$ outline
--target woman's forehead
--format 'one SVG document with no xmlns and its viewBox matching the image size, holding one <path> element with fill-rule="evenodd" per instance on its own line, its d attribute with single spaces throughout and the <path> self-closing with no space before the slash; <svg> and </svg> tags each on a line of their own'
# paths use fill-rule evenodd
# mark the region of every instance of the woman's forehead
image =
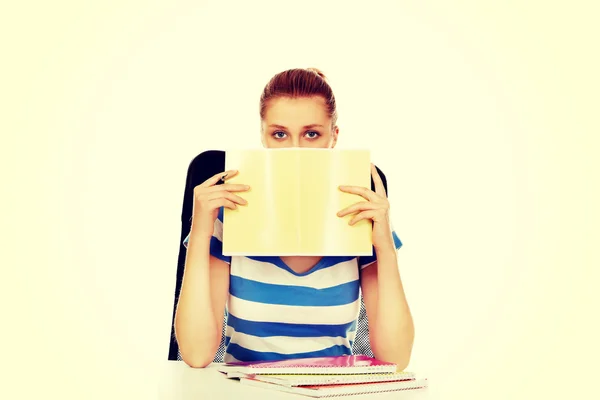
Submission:
<svg viewBox="0 0 600 400">
<path fill-rule="evenodd" d="M 307 125 L 318 124 L 325 126 L 330 119 L 327 110 L 325 100 L 320 96 L 314 96 L 312 97 L 306 97 L 294 98 L 284 97 L 271 99 L 268 103 L 265 112 L 265 121 L 267 125 L 274 124 L 289 127 L 302 127 Z"/>
</svg>

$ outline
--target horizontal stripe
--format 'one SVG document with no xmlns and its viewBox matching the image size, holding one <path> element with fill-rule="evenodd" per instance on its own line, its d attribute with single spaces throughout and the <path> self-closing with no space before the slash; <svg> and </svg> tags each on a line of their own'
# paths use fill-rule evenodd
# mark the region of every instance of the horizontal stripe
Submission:
<svg viewBox="0 0 600 400">
<path fill-rule="evenodd" d="M 392 231 L 393 238 L 396 249 L 400 249 L 402 247 L 402 243 L 398 236 L 397 235 L 395 231 Z"/>
<path fill-rule="evenodd" d="M 367 267 L 374 264 L 377 260 L 375 259 L 369 262 L 365 261 L 363 261 L 363 265 L 360 266 L 360 269 L 361 271 Z"/>
<path fill-rule="evenodd" d="M 378 260 L 376 256 L 374 246 L 373 248 L 373 255 L 371 256 L 362 256 L 358 257 L 358 264 L 360 269 L 362 269 Z M 395 231 L 392 231 L 392 234 L 396 250 L 400 249 L 403 245 L 396 233 Z"/>
<path fill-rule="evenodd" d="M 228 326 L 225 341 L 226 347 L 230 343 L 234 343 L 251 350 L 262 352 L 275 352 L 283 354 L 303 353 L 322 350 L 335 345 L 351 347 L 355 336 L 355 332 L 350 332 L 348 337 L 341 336 L 333 337 L 321 336 L 323 337 L 296 337 L 282 336 L 262 337 L 236 332 L 233 327 Z"/>
<path fill-rule="evenodd" d="M 238 316 L 242 316 L 248 320 L 262 322 L 275 322 L 305 324 L 342 324 L 350 322 L 357 318 L 360 307 L 360 299 L 344 305 L 315 307 L 307 306 L 274 305 L 254 302 L 242 299 L 230 294 L 229 298 L 228 309 L 231 314 Z"/>
<path fill-rule="evenodd" d="M 230 276 L 230 294 L 240 299 L 259 303 L 284 305 L 291 306 L 309 306 L 313 307 L 332 306 L 339 306 L 355 302 L 359 297 L 359 280 L 357 280 L 329 288 L 321 289 L 316 289 L 307 287 L 290 285 L 277 285 L 264 283 L 238 277 L 239 276 Z"/>
<path fill-rule="evenodd" d="M 361 269 L 370 264 L 371 264 L 378 260 L 377 259 L 375 255 L 371 256 L 366 256 L 360 257 L 358 258 L 358 262 L 359 266 Z"/>
<path fill-rule="evenodd" d="M 258 261 L 244 256 L 232 264 L 230 275 L 236 276 L 260 282 L 278 285 L 286 285 L 292 283 L 298 286 L 310 287 L 316 289 L 320 289 L 327 288 L 353 281 L 359 278 L 357 263 L 356 258 L 338 263 L 328 268 L 318 270 L 310 274 L 301 276 L 289 274 L 289 271 L 274 264 L 269 262 Z"/>
<path fill-rule="evenodd" d="M 237 332 L 262 337 L 284 336 L 289 337 L 318 337 L 327 336 L 331 337 L 346 336 L 348 332 L 356 331 L 356 319 L 344 324 L 300 324 L 273 322 L 257 322 L 239 318 L 234 315 L 230 311 L 228 317 L 227 324 L 228 328 L 231 327 Z"/>
<path fill-rule="evenodd" d="M 237 359 L 244 361 L 271 361 L 289 359 L 335 356 L 350 355 L 352 354 L 352 350 L 348 347 L 344 346 L 333 346 L 319 351 L 302 353 L 284 354 L 273 352 L 259 352 L 247 349 L 237 344 L 231 343 L 227 348 L 227 352 Z"/>
<path fill-rule="evenodd" d="M 231 256 L 224 256 L 222 252 L 222 242 L 218 240 L 214 235 L 212 238 L 211 236 L 210 247 L 210 254 L 215 257 L 228 263 L 231 264 Z"/>
<path fill-rule="evenodd" d="M 221 218 L 217 218 L 214 223 L 213 230 L 213 236 L 217 238 L 218 240 L 222 242 L 223 240 L 223 219 Z M 220 216 L 222 212 L 222 206 L 219 212 Z"/>
<path fill-rule="evenodd" d="M 228 353 L 226 352 L 224 356 L 224 363 L 232 363 L 241 362 L 241 361 L 237 359 Z"/>
<path fill-rule="evenodd" d="M 309 275 L 319 270 L 329 268 L 343 262 L 352 260 L 357 257 L 353 256 L 332 256 L 322 257 L 318 263 L 309 270 L 303 273 L 298 273 L 291 269 L 280 257 L 276 256 L 248 256 L 247 258 L 257 261 L 270 263 L 294 275 L 299 276 L 304 276 Z"/>
</svg>

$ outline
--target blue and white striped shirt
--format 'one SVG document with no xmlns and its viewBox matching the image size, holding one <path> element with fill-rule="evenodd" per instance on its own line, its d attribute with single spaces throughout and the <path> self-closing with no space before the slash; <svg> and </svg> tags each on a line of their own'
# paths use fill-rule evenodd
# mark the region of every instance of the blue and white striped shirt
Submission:
<svg viewBox="0 0 600 400">
<path fill-rule="evenodd" d="M 222 255 L 223 208 L 215 222 L 214 232 L 210 245 L 210 254 L 230 264 L 229 298 L 226 306 L 227 320 L 225 362 L 271 360 L 312 357 L 351 355 L 360 305 L 360 270 L 376 261 L 376 256 L 352 256 L 324 257 L 308 271 L 300 274 L 295 272 L 277 256 L 226 256 Z M 394 231 L 393 236 L 397 250 L 402 244 Z M 186 246 L 190 235 L 183 241 Z"/>
</svg>

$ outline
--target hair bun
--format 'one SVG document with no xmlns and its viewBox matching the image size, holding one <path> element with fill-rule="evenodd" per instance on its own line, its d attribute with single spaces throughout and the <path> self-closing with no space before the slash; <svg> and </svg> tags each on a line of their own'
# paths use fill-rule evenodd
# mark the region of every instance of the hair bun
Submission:
<svg viewBox="0 0 600 400">
<path fill-rule="evenodd" d="M 311 71 L 315 73 L 321 77 L 322 79 L 327 80 L 327 79 L 323 72 L 320 70 L 316 68 L 314 68 L 310 67 L 312 68 L 307 68 L 308 71 Z"/>
</svg>

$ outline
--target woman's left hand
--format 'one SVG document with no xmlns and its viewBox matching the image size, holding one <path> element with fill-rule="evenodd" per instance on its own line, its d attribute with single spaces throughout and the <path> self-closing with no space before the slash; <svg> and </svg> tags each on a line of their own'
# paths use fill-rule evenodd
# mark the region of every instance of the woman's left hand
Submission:
<svg viewBox="0 0 600 400">
<path fill-rule="evenodd" d="M 349 224 L 353 225 L 362 220 L 369 219 L 373 221 L 373 226 L 372 241 L 375 248 L 394 247 L 394 243 L 389 215 L 390 204 L 386 196 L 385 188 L 375 166 L 371 163 L 371 172 L 375 188 L 375 192 L 365 187 L 349 186 L 340 186 L 339 189 L 344 192 L 356 194 L 362 196 L 366 201 L 356 203 L 342 210 L 337 213 L 338 217 L 342 217 L 349 214 L 358 213 L 350 220 Z"/>
</svg>

